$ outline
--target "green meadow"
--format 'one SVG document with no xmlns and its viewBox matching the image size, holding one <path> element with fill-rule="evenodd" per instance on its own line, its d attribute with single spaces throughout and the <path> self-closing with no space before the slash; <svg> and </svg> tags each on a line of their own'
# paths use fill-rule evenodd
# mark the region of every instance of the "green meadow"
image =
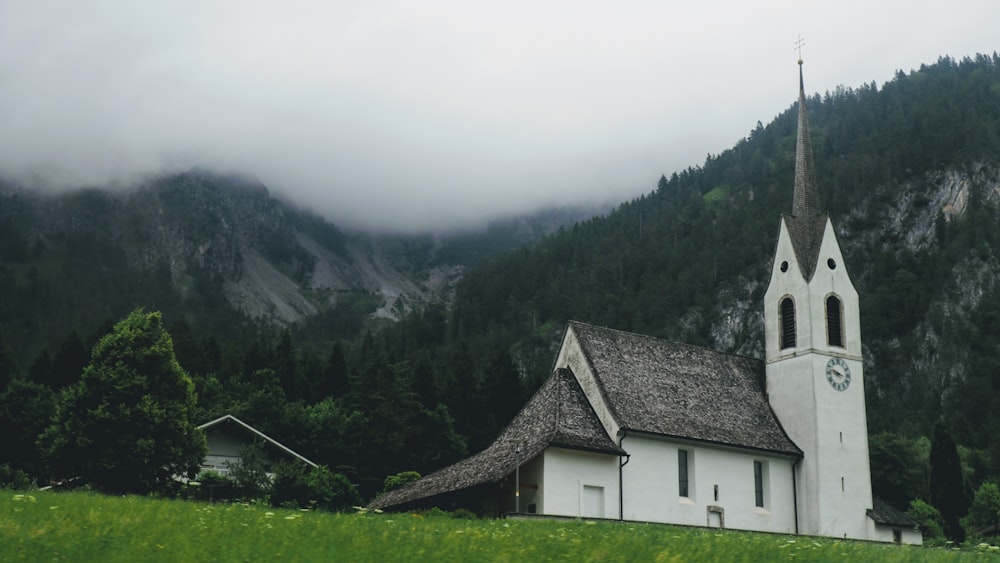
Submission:
<svg viewBox="0 0 1000 563">
<path fill-rule="evenodd" d="M 813 561 L 942 561 L 987 559 L 1000 561 L 1000 550 L 986 546 L 963 550 L 890 546 L 845 541 L 628 523 L 536 520 L 482 520 L 458 519 L 441 514 L 334 514 L 316 511 L 282 510 L 243 504 L 212 504 L 141 497 L 113 497 L 84 492 L 18 492 L 0 490 L 0 559 L 7 561 L 267 561 L 527 561 L 550 560 L 583 561 L 752 561 L 798 560 Z"/>
</svg>

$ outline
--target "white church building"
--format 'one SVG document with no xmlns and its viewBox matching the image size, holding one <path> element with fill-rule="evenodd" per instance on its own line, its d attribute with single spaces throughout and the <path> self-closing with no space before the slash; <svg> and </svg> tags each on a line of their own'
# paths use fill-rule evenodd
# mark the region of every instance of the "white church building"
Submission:
<svg viewBox="0 0 1000 563">
<path fill-rule="evenodd" d="M 653 522 L 914 544 L 923 542 L 915 521 L 872 496 L 870 475 L 858 293 L 850 279 L 830 218 L 822 210 L 815 178 L 800 65 L 798 131 L 792 213 L 782 214 L 769 285 L 764 298 L 765 358 L 760 360 L 577 322 L 569 322 L 552 374 L 491 446 L 484 451 L 377 498 L 372 507 L 399 510 L 433 506 L 444 508 L 461 506 L 492 514 L 515 513 Z"/>
</svg>

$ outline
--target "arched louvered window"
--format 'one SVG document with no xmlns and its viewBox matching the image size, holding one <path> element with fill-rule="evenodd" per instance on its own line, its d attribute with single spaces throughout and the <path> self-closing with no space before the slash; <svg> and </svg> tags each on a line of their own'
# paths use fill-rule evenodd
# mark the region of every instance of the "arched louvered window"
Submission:
<svg viewBox="0 0 1000 563">
<path fill-rule="evenodd" d="M 842 304 L 840 299 L 834 295 L 830 295 L 826 301 L 826 314 L 827 324 L 828 344 L 831 346 L 844 347 L 843 327 L 842 318 Z"/>
<path fill-rule="evenodd" d="M 794 348 L 796 345 L 796 334 L 795 307 L 794 302 L 791 297 L 786 297 L 780 303 L 780 328 L 779 349 L 783 350 L 789 348 Z"/>
</svg>

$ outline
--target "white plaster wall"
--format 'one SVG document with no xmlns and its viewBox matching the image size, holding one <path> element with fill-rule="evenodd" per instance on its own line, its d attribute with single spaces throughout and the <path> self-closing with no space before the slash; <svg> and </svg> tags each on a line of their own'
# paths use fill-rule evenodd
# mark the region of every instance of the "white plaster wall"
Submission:
<svg viewBox="0 0 1000 563">
<path fill-rule="evenodd" d="M 876 525 L 872 519 L 868 518 L 868 540 L 890 543 L 894 542 L 893 531 L 892 527 Z M 907 545 L 922 545 L 922 533 L 917 529 L 909 529 L 905 528 L 901 530 L 901 543 Z"/>
<path fill-rule="evenodd" d="M 800 532 L 808 534 L 876 540 L 866 510 L 872 507 L 872 502 L 861 342 L 859 297 L 847 271 L 832 224 L 827 220 L 814 278 L 808 283 L 801 277 L 785 223 L 782 219 L 771 278 L 765 297 L 765 345 L 767 361 L 767 390 L 770 404 L 789 436 L 804 451 L 804 458 L 798 468 Z M 797 335 L 796 348 L 778 350 L 779 302 L 786 295 L 795 300 Z M 826 298 L 835 293 L 842 301 L 845 347 L 829 347 L 826 331 Z M 851 369 L 851 382 L 847 389 L 837 392 L 826 379 L 826 364 L 834 356 L 843 359 Z M 785 260 L 790 266 L 786 272 L 781 272 L 780 265 Z"/>
<path fill-rule="evenodd" d="M 602 487 L 604 492 L 604 513 L 600 518 L 619 519 L 619 486 L 618 477 L 619 457 L 610 455 L 551 447 L 545 450 L 543 468 L 544 480 L 543 498 L 544 514 L 577 517 L 582 517 L 583 485 Z"/>
<path fill-rule="evenodd" d="M 814 335 L 813 346 L 818 349 L 860 360 L 862 355 L 859 304 L 859 297 L 850 277 L 831 222 L 827 220 L 817 266 L 813 278 L 809 284 L 809 304 L 812 311 L 810 332 Z M 843 326 L 846 348 L 830 347 L 827 343 L 825 306 L 825 300 L 831 294 L 835 294 L 842 300 L 844 312 Z M 834 262 L 834 268 L 830 268 L 828 263 L 831 258 Z"/>
<path fill-rule="evenodd" d="M 583 353 L 576 335 L 571 326 L 566 333 L 555 364 L 555 368 L 569 368 L 575 375 L 589 401 L 609 436 L 613 439 L 618 435 L 619 427 L 608 407 L 599 389 L 594 375 Z"/>
<path fill-rule="evenodd" d="M 812 344 L 810 330 L 803 330 L 798 317 L 808 302 L 808 289 L 797 261 L 786 224 L 782 218 L 780 222 L 779 233 L 771 275 L 764 299 L 765 341 L 765 356 L 768 363 L 787 357 L 795 357 L 797 349 L 808 349 Z M 779 342 L 780 322 L 778 304 L 785 295 L 792 297 L 795 303 L 797 320 L 797 346 L 793 349 L 779 350 Z M 783 273 L 779 266 L 784 262 L 788 263 L 788 269 Z"/>
<path fill-rule="evenodd" d="M 792 486 L 792 460 L 776 456 L 758 455 L 747 452 L 686 443 L 638 435 L 627 435 L 622 445 L 632 455 L 623 470 L 624 519 L 701 526 L 708 525 L 709 506 L 723 509 L 725 528 L 787 533 L 795 533 L 794 504 Z M 762 510 L 755 506 L 754 459 L 766 463 L 765 506 Z M 678 489 L 678 449 L 688 450 L 689 497 L 680 497 Z M 720 497 L 715 501 L 714 489 L 718 484 Z"/>
<path fill-rule="evenodd" d="M 902 529 L 902 543 L 910 545 L 922 545 L 922 534 L 919 529 Z"/>
<path fill-rule="evenodd" d="M 781 220 L 770 281 L 765 296 L 765 354 L 768 363 L 812 352 L 831 353 L 835 355 L 860 359 L 862 353 L 858 294 L 850 278 L 831 222 L 827 220 L 818 260 L 813 279 L 807 284 L 801 273 L 784 220 Z M 826 328 L 825 299 L 833 292 L 842 300 L 844 310 L 843 323 L 846 347 L 830 347 L 827 343 Z M 792 297 L 795 303 L 797 333 L 796 348 L 779 350 L 779 328 L 778 303 L 786 295 Z M 788 262 L 789 266 L 786 272 L 780 271 L 781 262 Z M 836 266 L 832 270 L 827 264 L 831 258 Z"/>
<path fill-rule="evenodd" d="M 866 510 L 872 507 L 872 497 L 862 367 L 860 361 L 846 360 L 852 371 L 852 382 L 847 389 L 839 392 L 827 383 L 825 373 L 826 363 L 822 357 L 817 357 L 813 375 L 817 380 L 817 438 L 818 450 L 813 458 L 818 466 L 816 473 L 819 480 L 816 491 L 820 508 L 818 512 L 819 523 L 817 533 L 828 536 L 867 539 L 876 539 L 868 536 Z"/>
</svg>

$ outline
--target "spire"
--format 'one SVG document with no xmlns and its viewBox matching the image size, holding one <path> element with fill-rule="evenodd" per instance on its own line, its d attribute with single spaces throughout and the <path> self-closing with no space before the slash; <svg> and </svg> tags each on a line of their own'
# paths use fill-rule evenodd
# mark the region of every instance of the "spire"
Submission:
<svg viewBox="0 0 1000 563">
<path fill-rule="evenodd" d="M 819 194 L 815 179 L 812 149 L 808 125 L 802 68 L 802 60 L 799 58 L 800 81 L 798 119 L 798 129 L 796 151 L 794 187 L 792 215 L 801 219 L 811 218 L 821 213 Z"/>
<path fill-rule="evenodd" d="M 827 217 L 822 208 L 815 176 L 813 155 L 807 119 L 801 56 L 798 61 L 800 69 L 798 124 L 792 214 L 784 217 L 804 280 L 811 280 L 815 271 Z"/>
</svg>

